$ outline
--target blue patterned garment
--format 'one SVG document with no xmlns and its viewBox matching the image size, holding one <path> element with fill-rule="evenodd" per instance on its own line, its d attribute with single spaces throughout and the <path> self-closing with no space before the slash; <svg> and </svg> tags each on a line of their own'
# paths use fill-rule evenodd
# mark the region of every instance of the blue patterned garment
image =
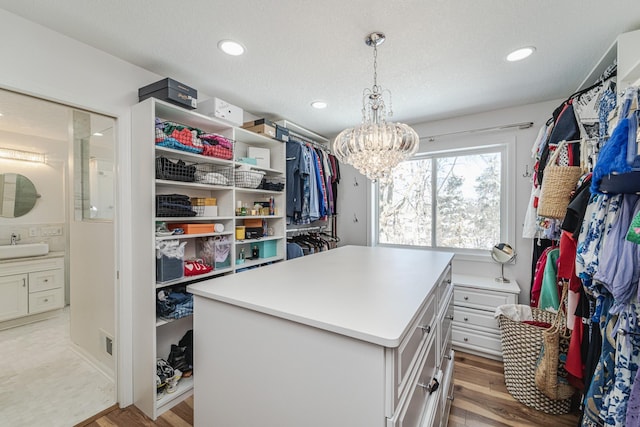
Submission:
<svg viewBox="0 0 640 427">
<path fill-rule="evenodd" d="M 586 210 L 583 225 L 578 240 L 576 259 L 576 273 L 582 280 L 590 280 L 598 270 L 599 256 L 602 241 L 607 234 L 611 231 L 612 225 L 616 220 L 622 199 L 622 195 L 606 195 L 594 194 L 591 198 Z M 593 289 L 585 289 L 590 292 Z"/>
<path fill-rule="evenodd" d="M 614 387 L 603 400 L 603 412 L 606 427 L 621 427 L 630 426 L 626 423 L 627 407 L 640 360 L 640 335 L 634 334 L 629 334 L 625 332 L 636 332 L 638 327 L 637 321 L 640 307 L 635 297 L 619 315 L 615 359 L 615 376 Z"/>
<path fill-rule="evenodd" d="M 608 293 L 601 301 L 598 312 L 600 313 L 599 324 L 602 335 L 602 346 L 601 355 L 589 387 L 585 395 L 584 400 L 583 418 L 581 423 L 582 427 L 601 427 L 605 425 L 604 421 L 608 414 L 608 409 L 604 404 L 609 398 L 609 393 L 613 391 L 615 380 L 615 355 L 616 343 L 613 337 L 613 332 L 618 316 L 609 313 L 609 309 L 613 303 L 613 297 Z M 606 289 L 602 288 L 601 293 L 606 294 Z"/>
</svg>

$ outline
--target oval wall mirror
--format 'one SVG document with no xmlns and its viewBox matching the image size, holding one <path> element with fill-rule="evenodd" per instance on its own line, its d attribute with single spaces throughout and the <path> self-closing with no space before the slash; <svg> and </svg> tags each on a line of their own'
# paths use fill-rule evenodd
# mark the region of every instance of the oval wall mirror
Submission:
<svg viewBox="0 0 640 427">
<path fill-rule="evenodd" d="M 492 259 L 496 262 L 501 264 L 501 276 L 495 279 L 498 282 L 505 283 L 509 283 L 510 281 L 504 277 L 504 264 L 510 262 L 515 259 L 516 254 L 512 246 L 507 243 L 498 243 L 491 249 L 491 253 Z"/>
<path fill-rule="evenodd" d="M 7 218 L 13 218 L 22 216 L 30 212 L 34 208 L 38 196 L 35 186 L 30 179 L 23 175 L 14 173 L 0 174 L 0 216 Z"/>
</svg>

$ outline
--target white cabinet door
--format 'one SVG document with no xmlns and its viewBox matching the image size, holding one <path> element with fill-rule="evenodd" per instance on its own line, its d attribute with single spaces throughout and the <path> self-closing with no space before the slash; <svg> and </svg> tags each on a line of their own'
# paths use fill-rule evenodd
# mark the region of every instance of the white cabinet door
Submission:
<svg viewBox="0 0 640 427">
<path fill-rule="evenodd" d="M 27 314 L 28 306 L 28 291 L 27 274 L 16 274 L 18 275 L 4 276 L 0 277 L 0 321 L 11 319 L 23 316 Z"/>
</svg>

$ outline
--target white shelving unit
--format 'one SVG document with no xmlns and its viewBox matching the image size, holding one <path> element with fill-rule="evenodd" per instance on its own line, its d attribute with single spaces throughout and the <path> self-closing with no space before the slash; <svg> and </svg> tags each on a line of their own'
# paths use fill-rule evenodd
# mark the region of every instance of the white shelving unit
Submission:
<svg viewBox="0 0 640 427">
<path fill-rule="evenodd" d="M 134 310 L 134 404 L 153 420 L 193 393 L 193 377 L 180 380 L 178 390 L 156 400 L 156 358 L 168 358 L 172 344 L 176 344 L 193 325 L 192 316 L 176 319 L 168 319 L 156 316 L 156 294 L 159 289 L 212 279 L 248 268 L 284 260 L 286 255 L 286 228 L 285 217 L 286 189 L 275 191 L 235 187 L 232 181 L 229 186 L 155 179 L 156 158 L 162 156 L 174 161 L 182 161 L 188 164 L 201 164 L 231 168 L 233 176 L 243 164 L 236 160 L 247 155 L 248 147 L 268 148 L 270 152 L 270 167 L 251 166 L 251 170 L 262 171 L 266 178 L 276 178 L 284 182 L 286 171 L 285 147 L 283 143 L 212 118 L 151 98 L 132 107 L 132 162 L 135 173 L 131 201 L 134 214 L 132 227 L 134 282 L 133 302 Z M 198 239 L 225 235 L 231 243 L 229 265 L 198 276 L 188 276 L 160 283 L 156 283 L 156 263 L 155 248 L 156 242 L 177 239 L 185 243 L 185 259 L 196 258 Z M 234 160 L 224 160 L 168 148 L 155 146 L 155 118 L 218 134 L 234 141 Z M 218 216 L 172 217 L 156 216 L 155 195 L 177 194 L 217 199 Z M 223 224 L 224 232 L 155 236 L 156 224 L 160 221 L 167 223 Z M 257 239 L 236 240 L 235 227 L 244 225 L 244 219 L 262 219 L 273 234 Z M 238 202 L 251 206 L 257 202 L 268 202 L 273 197 L 275 215 L 238 216 L 235 211 Z M 275 242 L 275 253 L 256 259 L 245 259 L 244 263 L 236 265 L 236 260 L 241 249 L 250 257 L 252 247 L 263 242 Z M 274 243 L 269 243 L 272 250 Z"/>
</svg>

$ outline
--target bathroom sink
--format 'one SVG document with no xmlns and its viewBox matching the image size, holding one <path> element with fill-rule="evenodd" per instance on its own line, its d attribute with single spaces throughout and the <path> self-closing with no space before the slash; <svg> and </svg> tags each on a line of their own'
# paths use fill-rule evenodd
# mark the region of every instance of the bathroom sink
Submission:
<svg viewBox="0 0 640 427">
<path fill-rule="evenodd" d="M 45 255 L 49 252 L 49 245 L 46 243 L 26 243 L 28 244 L 5 245 L 0 245 L 0 259 L 20 258 L 25 257 Z"/>
</svg>

